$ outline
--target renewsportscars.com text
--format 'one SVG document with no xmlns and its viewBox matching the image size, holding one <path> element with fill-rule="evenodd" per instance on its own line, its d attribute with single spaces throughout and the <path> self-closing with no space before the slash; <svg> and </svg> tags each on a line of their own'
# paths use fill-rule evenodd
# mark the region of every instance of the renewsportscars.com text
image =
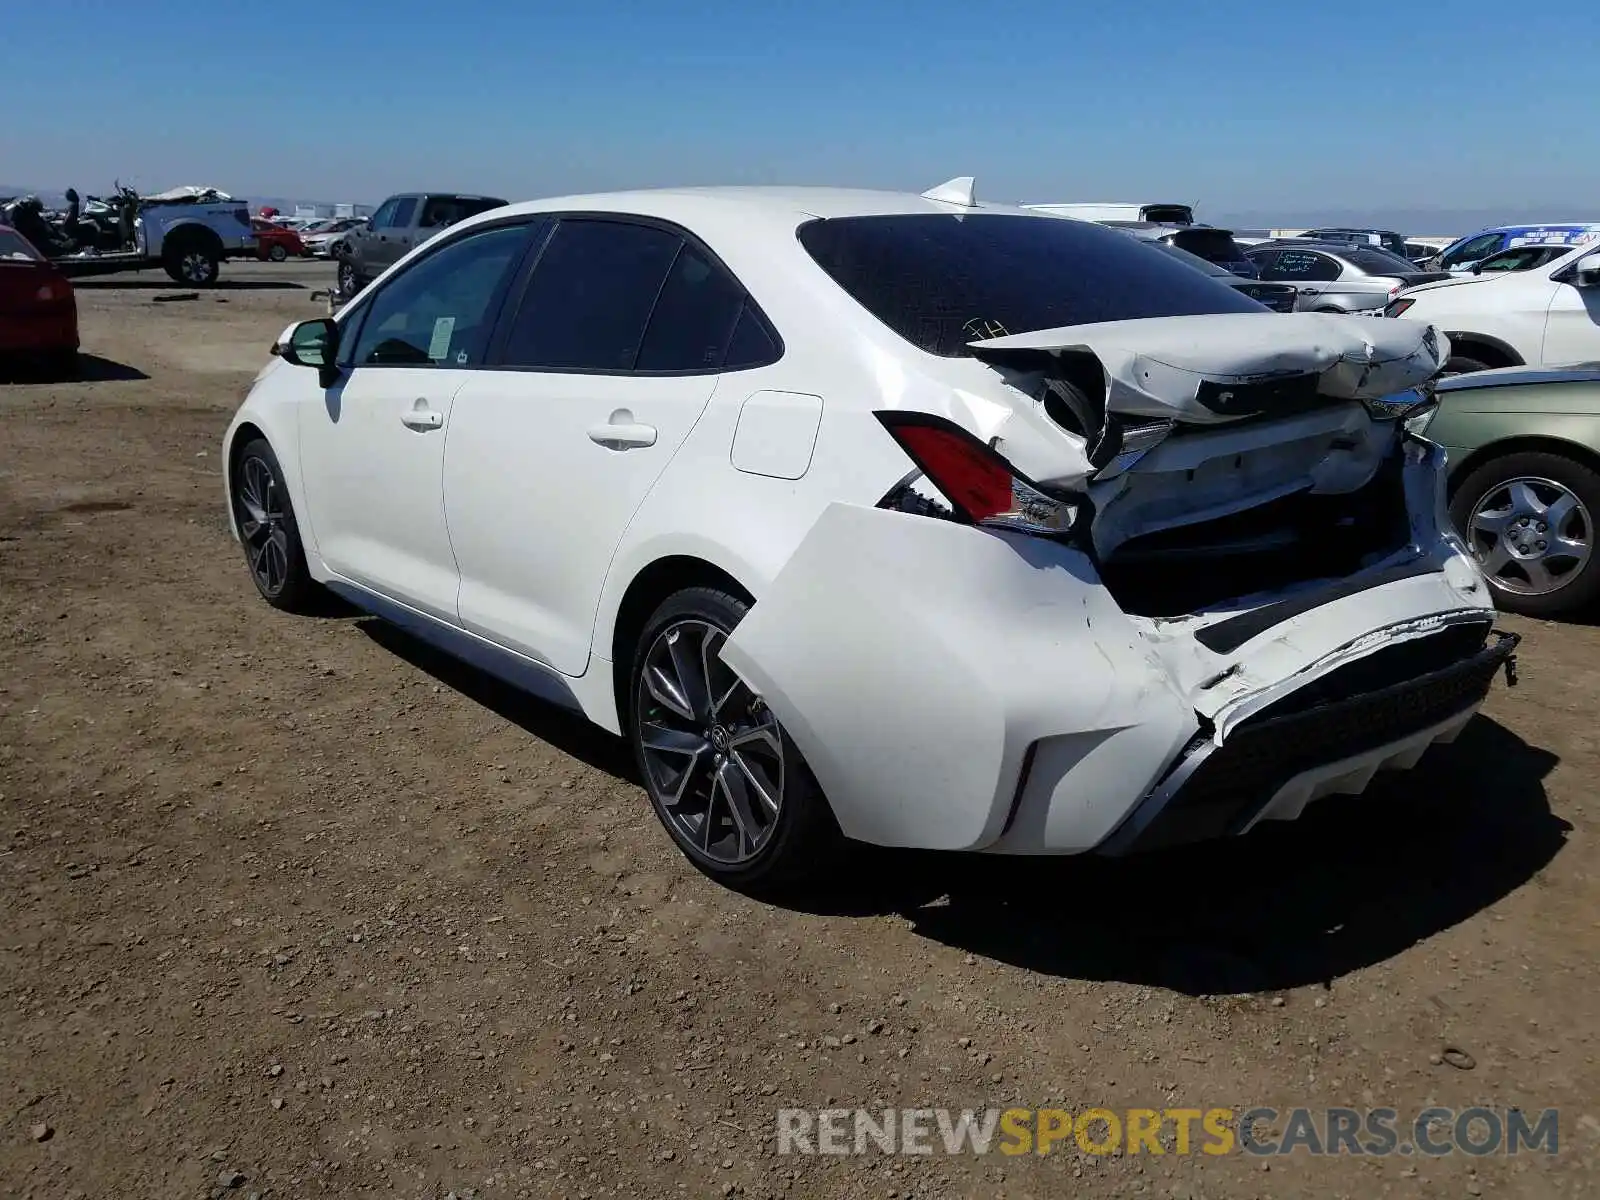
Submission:
<svg viewBox="0 0 1600 1200">
<path fill-rule="evenodd" d="M 1260 1108 L 1083 1109 L 1039 1108 L 950 1109 L 946 1108 L 779 1110 L 776 1125 L 778 1153 L 810 1155 L 1048 1154 L 1257 1155 L 1410 1155 L 1558 1153 L 1560 1116 L 1554 1108 L 1532 1114 L 1516 1109 L 1430 1107 L 1406 1116 L 1391 1108 Z"/>
</svg>

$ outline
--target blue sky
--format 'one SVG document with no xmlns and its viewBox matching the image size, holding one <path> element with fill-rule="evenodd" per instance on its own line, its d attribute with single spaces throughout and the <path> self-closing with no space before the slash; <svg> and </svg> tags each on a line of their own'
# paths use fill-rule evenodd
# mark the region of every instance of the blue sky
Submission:
<svg viewBox="0 0 1600 1200">
<path fill-rule="evenodd" d="M 1593 0 L 1548 0 L 1525 11 L 1477 0 L 1402 6 L 1359 0 L 1320 6 L 1228 0 L 1076 5 L 1040 0 L 925 0 L 917 5 L 823 0 L 538 3 L 401 0 L 296 6 L 164 0 L 41 0 L 7 7 L 0 61 L 11 117 L 0 126 L 0 184 L 102 191 L 115 175 L 151 190 L 183 183 L 213 183 L 239 195 L 373 201 L 394 190 L 443 186 L 522 197 L 610 187 L 729 182 L 791 182 L 922 188 L 959 174 L 975 174 L 982 197 L 1024 200 L 1160 199 L 1198 202 L 1202 214 L 1272 214 L 1314 220 L 1330 213 L 1468 209 L 1600 219 L 1600 13 Z"/>
</svg>

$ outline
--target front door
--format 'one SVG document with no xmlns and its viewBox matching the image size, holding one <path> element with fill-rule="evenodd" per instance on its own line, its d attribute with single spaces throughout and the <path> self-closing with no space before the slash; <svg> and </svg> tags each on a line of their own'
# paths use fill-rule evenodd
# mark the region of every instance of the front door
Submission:
<svg viewBox="0 0 1600 1200">
<path fill-rule="evenodd" d="M 411 248 L 410 236 L 417 212 L 418 198 L 414 196 L 395 197 L 395 204 L 386 223 L 380 225 L 375 218 L 372 229 L 368 235 L 365 274 L 375 277 L 390 267 Z"/>
<path fill-rule="evenodd" d="M 1555 283 L 1548 310 L 1542 358 L 1545 366 L 1567 366 L 1600 362 L 1600 287 L 1579 288 L 1572 282 Z"/>
<path fill-rule="evenodd" d="M 301 410 L 301 457 L 311 526 L 326 565 L 341 577 L 438 618 L 456 621 L 458 578 L 443 509 L 442 470 L 458 390 L 476 374 L 502 293 L 526 246 L 527 226 L 517 225 L 478 232 L 441 247 L 390 280 L 341 325 L 341 379 Z"/>
<path fill-rule="evenodd" d="M 622 219 L 563 219 L 553 232 L 491 357 L 496 369 L 475 373 L 457 395 L 445 470 L 445 506 L 461 576 L 460 615 L 463 627 L 574 677 L 587 670 L 597 604 L 615 551 L 635 513 L 706 407 L 744 319 L 744 291 L 719 265 L 673 230 Z"/>
</svg>

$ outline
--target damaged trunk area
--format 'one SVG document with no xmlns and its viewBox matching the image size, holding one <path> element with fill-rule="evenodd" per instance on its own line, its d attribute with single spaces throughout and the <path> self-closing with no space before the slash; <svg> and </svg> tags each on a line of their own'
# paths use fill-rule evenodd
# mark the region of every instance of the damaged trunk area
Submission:
<svg viewBox="0 0 1600 1200">
<path fill-rule="evenodd" d="M 1152 618 L 1176 617 L 1359 573 L 1403 552 L 1414 539 L 1398 415 L 1438 371 L 1448 346 L 1431 327 L 1321 314 L 1280 317 L 1202 316 L 1050 330 L 974 343 L 973 352 L 1033 400 L 1030 436 L 1007 438 L 1003 450 L 1046 487 L 1085 496 L 1093 521 L 1082 533 L 1107 587 L 1127 614 Z M 1083 449 L 1074 465 L 1041 442 L 1061 434 Z"/>
<path fill-rule="evenodd" d="M 1131 536 L 1098 563 L 1103 581 L 1124 612 L 1145 617 L 1180 616 L 1260 593 L 1280 592 L 1301 584 L 1349 576 L 1404 549 L 1412 539 L 1404 488 L 1402 456 L 1392 452 L 1365 483 L 1351 492 L 1320 494 L 1307 488 L 1219 517 Z M 1236 455 L 1229 464 L 1237 474 L 1245 471 L 1244 455 Z"/>
</svg>

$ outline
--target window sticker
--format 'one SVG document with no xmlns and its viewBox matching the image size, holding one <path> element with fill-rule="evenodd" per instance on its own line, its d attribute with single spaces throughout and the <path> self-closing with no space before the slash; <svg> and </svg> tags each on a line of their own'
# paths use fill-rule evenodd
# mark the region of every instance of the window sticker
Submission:
<svg viewBox="0 0 1600 1200">
<path fill-rule="evenodd" d="M 443 361 L 448 353 L 455 324 L 455 316 L 438 317 L 434 323 L 428 354 L 429 359 L 436 363 Z"/>
</svg>

